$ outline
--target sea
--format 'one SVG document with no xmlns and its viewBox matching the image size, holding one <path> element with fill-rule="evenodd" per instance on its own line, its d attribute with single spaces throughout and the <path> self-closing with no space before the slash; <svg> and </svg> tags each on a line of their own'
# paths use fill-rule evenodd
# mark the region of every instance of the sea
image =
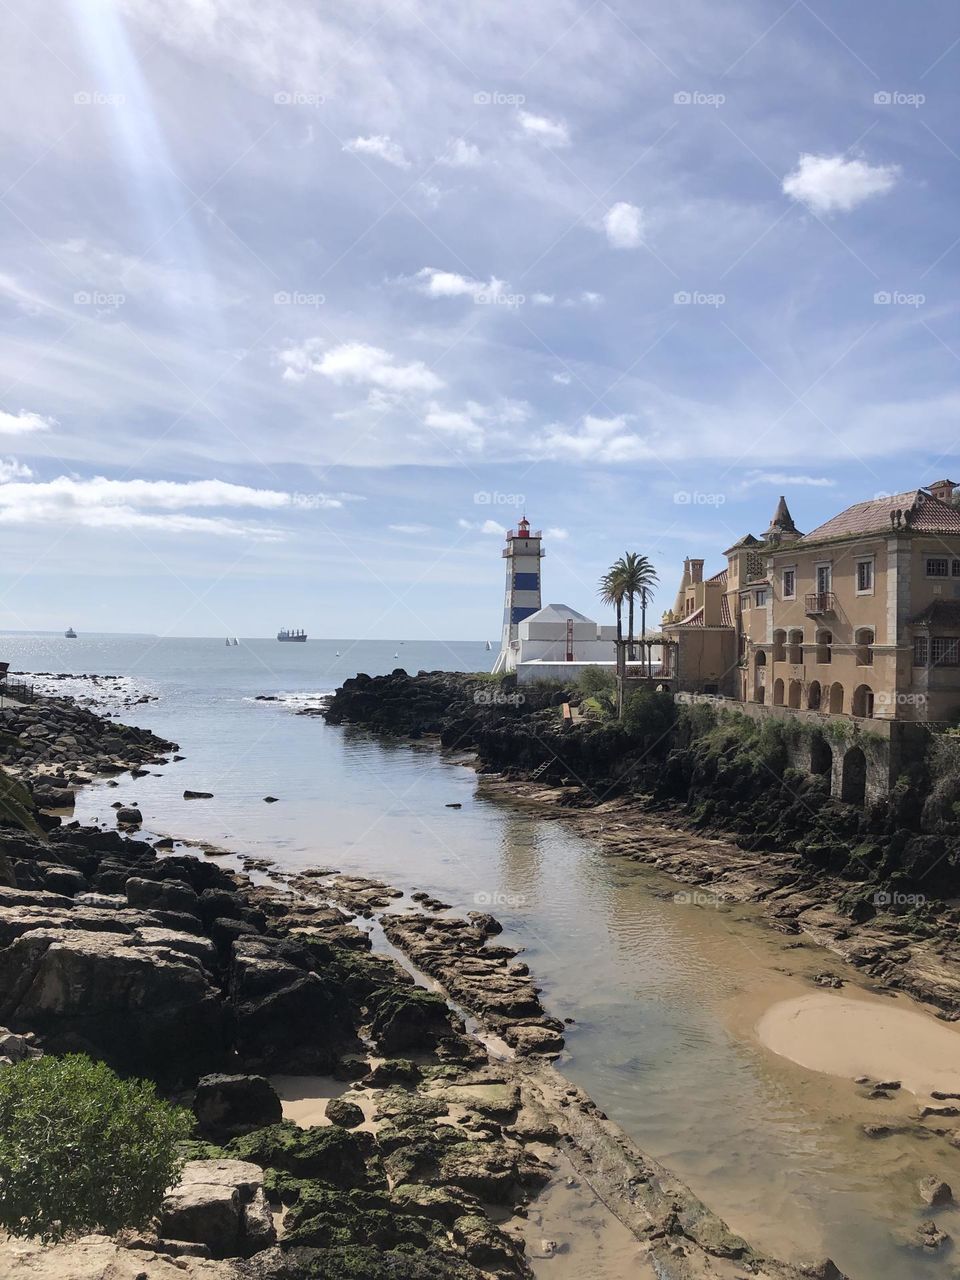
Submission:
<svg viewBox="0 0 960 1280">
<path fill-rule="evenodd" d="M 869 1142 L 849 1116 L 850 1083 L 803 1070 L 766 1050 L 751 1033 L 753 1023 L 796 965 L 838 967 L 834 958 L 796 950 L 751 907 L 706 903 L 653 870 L 609 854 L 584 830 L 482 794 L 468 759 L 428 745 L 381 741 L 360 728 L 329 726 L 318 716 L 297 714 L 359 672 L 489 669 L 494 656 L 481 641 L 310 639 L 303 645 L 241 636 L 236 647 L 220 639 L 0 634 L 0 658 L 44 688 L 88 697 L 91 674 L 121 676 L 100 686 L 113 714 L 177 742 L 184 759 L 112 788 L 95 783 L 78 797 L 77 816 L 112 824 L 115 799 L 141 808 L 146 831 L 272 859 L 284 868 L 324 867 L 379 877 L 405 890 L 426 890 L 459 911 L 490 910 L 504 925 L 503 941 L 522 948 L 549 1012 L 572 1021 L 560 1067 L 651 1154 L 676 1172 L 706 1203 L 755 1245 L 791 1259 L 829 1255 L 854 1280 L 897 1280 L 958 1275 L 950 1258 L 920 1256 L 898 1245 L 894 1229 L 916 1227 L 914 1181 L 926 1172 L 912 1147 Z M 937 1222 L 957 1235 L 960 1213 L 949 1209 Z M 210 800 L 185 800 L 184 789 L 213 792 Z M 120 705 L 142 695 L 150 702 Z"/>
</svg>

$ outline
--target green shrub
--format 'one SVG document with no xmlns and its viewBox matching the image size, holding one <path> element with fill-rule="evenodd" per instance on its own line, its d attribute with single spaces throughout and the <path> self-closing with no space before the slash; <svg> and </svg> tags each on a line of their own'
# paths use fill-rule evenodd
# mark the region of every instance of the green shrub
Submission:
<svg viewBox="0 0 960 1280">
<path fill-rule="evenodd" d="M 590 696 L 603 693 L 612 693 L 616 688 L 616 678 L 612 670 L 598 665 L 589 665 L 584 667 L 579 676 L 578 683 L 581 690 L 585 695 Z"/>
<path fill-rule="evenodd" d="M 649 740 L 664 739 L 677 720 L 677 708 L 672 694 L 643 686 L 629 694 L 625 702 L 622 720 L 623 726 L 631 735 Z"/>
<path fill-rule="evenodd" d="M 177 1179 L 183 1164 L 177 1145 L 189 1137 L 193 1123 L 189 1114 L 158 1099 L 151 1082 L 121 1079 L 105 1065 L 81 1055 L 33 1059 L 0 1069 L 0 1227 L 14 1235 L 37 1235 L 48 1241 L 69 1234 L 102 1231 L 110 1235 L 125 1227 L 144 1227 L 157 1212 L 165 1192 Z"/>
</svg>

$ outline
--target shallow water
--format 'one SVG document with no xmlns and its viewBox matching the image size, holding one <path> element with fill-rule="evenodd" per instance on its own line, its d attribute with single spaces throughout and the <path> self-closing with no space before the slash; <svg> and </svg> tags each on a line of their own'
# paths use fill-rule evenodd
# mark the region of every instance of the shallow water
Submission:
<svg viewBox="0 0 960 1280">
<path fill-rule="evenodd" d="M 78 817 L 112 821 L 111 801 L 139 804 L 148 829 L 271 857 L 286 867 L 321 865 L 379 876 L 406 889 L 425 889 L 462 910 L 491 909 L 505 925 L 505 941 L 524 947 L 550 1012 L 575 1019 L 562 1068 L 645 1148 L 674 1170 L 735 1229 L 759 1246 L 791 1258 L 828 1254 L 856 1280 L 897 1280 L 958 1275 L 949 1257 L 927 1259 L 898 1248 L 891 1235 L 933 1214 L 917 1200 L 913 1184 L 923 1174 L 938 1173 L 960 1189 L 960 1154 L 938 1138 L 866 1140 L 859 1125 L 906 1113 L 908 1099 L 866 1103 L 850 1082 L 794 1065 L 760 1045 L 753 1026 L 769 1004 L 810 991 L 809 974 L 839 966 L 831 957 L 766 930 L 753 908 L 719 908 L 674 901 L 672 884 L 656 873 L 602 852 L 596 840 L 557 821 L 478 796 L 474 772 L 431 748 L 377 743 L 366 734 L 292 713 L 298 699 L 330 690 L 357 670 L 486 669 L 490 660 L 482 645 L 310 641 L 305 647 L 254 640 L 228 650 L 222 641 L 6 637 L 0 647 L 14 668 L 125 674 L 161 700 L 125 712 L 124 718 L 177 740 L 186 759 L 147 777 L 89 789 L 78 804 Z M 937 1221 L 948 1231 L 960 1233 L 960 1213 L 937 1210 Z M 183 801 L 183 788 L 215 792 L 211 801 Z M 283 702 L 255 702 L 258 693 L 286 695 Z"/>
</svg>

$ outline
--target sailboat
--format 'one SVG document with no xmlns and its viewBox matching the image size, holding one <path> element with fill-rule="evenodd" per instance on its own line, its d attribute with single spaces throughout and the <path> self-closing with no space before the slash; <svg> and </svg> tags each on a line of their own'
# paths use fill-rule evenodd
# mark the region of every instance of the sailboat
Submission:
<svg viewBox="0 0 960 1280">
<path fill-rule="evenodd" d="M 488 639 L 485 643 L 485 648 L 488 652 L 492 650 L 492 646 L 490 641 Z"/>
<path fill-rule="evenodd" d="M 228 647 L 234 647 L 238 646 L 239 642 L 236 637 L 232 638 L 228 637 L 225 640 L 225 645 Z"/>
</svg>

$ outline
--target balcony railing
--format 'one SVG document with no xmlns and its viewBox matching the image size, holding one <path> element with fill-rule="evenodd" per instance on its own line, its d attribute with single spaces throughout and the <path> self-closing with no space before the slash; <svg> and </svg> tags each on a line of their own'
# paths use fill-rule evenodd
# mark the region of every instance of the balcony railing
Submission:
<svg viewBox="0 0 960 1280">
<path fill-rule="evenodd" d="M 835 613 L 835 600 L 834 593 L 830 591 L 809 593 L 805 597 L 805 611 L 808 616 L 817 616 Z"/>
</svg>

